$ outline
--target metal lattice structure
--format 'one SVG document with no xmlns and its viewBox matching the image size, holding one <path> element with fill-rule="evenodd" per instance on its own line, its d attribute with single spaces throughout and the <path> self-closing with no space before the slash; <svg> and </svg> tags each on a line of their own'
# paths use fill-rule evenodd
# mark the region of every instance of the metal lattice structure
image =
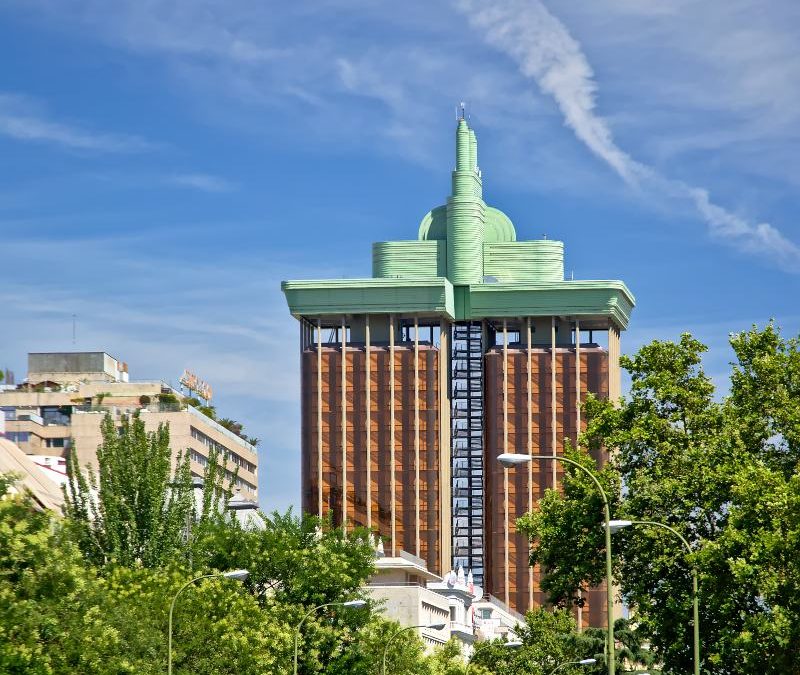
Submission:
<svg viewBox="0 0 800 675">
<path fill-rule="evenodd" d="M 482 327 L 480 322 L 455 323 L 452 330 L 451 384 L 452 388 L 452 458 L 453 558 L 454 568 L 461 566 L 466 570 L 471 570 L 476 584 L 482 586 L 484 577 L 484 400 Z"/>
</svg>

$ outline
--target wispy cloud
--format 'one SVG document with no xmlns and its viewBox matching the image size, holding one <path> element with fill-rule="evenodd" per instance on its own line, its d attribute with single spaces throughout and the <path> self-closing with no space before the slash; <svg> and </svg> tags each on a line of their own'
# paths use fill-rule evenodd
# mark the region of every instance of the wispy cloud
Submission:
<svg viewBox="0 0 800 675">
<path fill-rule="evenodd" d="M 647 189 L 662 189 L 671 197 L 689 201 L 707 225 L 711 236 L 742 251 L 766 256 L 785 270 L 796 273 L 800 272 L 800 247 L 788 239 L 775 227 L 766 223 L 754 224 L 713 202 L 707 189 L 664 177 L 653 169 L 637 161 L 618 146 L 608 124 L 596 111 L 596 97 L 598 88 L 593 71 L 580 45 L 571 35 L 565 25 L 538 0 L 504 0 L 487 7 L 473 0 L 462 0 L 458 5 L 468 16 L 471 24 L 484 32 L 487 42 L 516 61 L 524 75 L 535 80 L 542 92 L 552 97 L 560 109 L 565 123 L 594 154 L 606 163 L 627 183 Z"/>
<path fill-rule="evenodd" d="M 50 119 L 42 113 L 34 102 L 27 97 L 14 94 L 0 94 L 0 134 L 22 141 L 50 143 L 74 150 L 119 153 L 136 153 L 156 149 L 156 145 L 138 136 L 91 131 Z"/>
<path fill-rule="evenodd" d="M 165 183 L 175 186 L 194 189 L 207 192 L 216 193 L 229 192 L 235 189 L 235 185 L 229 181 L 221 177 L 202 173 L 189 173 L 187 174 L 177 174 L 170 176 L 165 179 Z"/>
<path fill-rule="evenodd" d="M 4 321 L 15 330 L 4 334 L 0 366 L 10 366 L 22 378 L 25 354 L 30 351 L 85 350 L 103 349 L 130 363 L 133 379 L 156 378 L 174 382 L 185 367 L 192 368 L 215 385 L 215 401 L 221 416 L 235 416 L 246 425 L 247 432 L 262 439 L 259 474 L 263 507 L 280 509 L 297 503 L 299 467 L 299 363 L 297 357 L 297 325 L 288 315 L 279 284 L 280 278 L 303 276 L 301 271 L 288 264 L 283 253 L 247 255 L 237 250 L 233 255 L 198 251 L 196 239 L 175 250 L 168 230 L 158 233 L 83 238 L 25 237 L 4 242 L 4 253 L 9 261 L 8 278 L 22 278 L 19 273 L 31 258 L 42 262 L 46 269 L 27 283 L 5 283 L 0 290 L 0 304 L 4 309 Z M 89 256 L 98 264 L 76 268 L 68 281 L 58 275 L 59 265 L 52 262 L 66 257 Z M 77 343 L 71 344 L 72 315 L 77 315 Z M 140 252 L 145 245 L 151 253 L 143 262 Z"/>
</svg>

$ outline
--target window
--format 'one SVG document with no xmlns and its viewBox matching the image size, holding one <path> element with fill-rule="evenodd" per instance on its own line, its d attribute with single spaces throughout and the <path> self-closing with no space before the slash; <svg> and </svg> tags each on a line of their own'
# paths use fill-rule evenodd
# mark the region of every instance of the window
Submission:
<svg viewBox="0 0 800 675">
<path fill-rule="evenodd" d="M 70 408 L 66 406 L 41 406 L 41 416 L 45 424 L 63 425 L 69 425 L 71 420 L 68 412 Z"/>
<path fill-rule="evenodd" d="M 192 449 L 190 452 L 190 456 L 191 460 L 199 464 L 205 468 L 208 464 L 208 459 L 196 451 Z"/>
<path fill-rule="evenodd" d="M 230 450 L 223 445 L 215 441 L 195 428 L 191 427 L 191 437 L 197 440 L 211 450 L 215 450 L 220 456 L 251 473 L 256 473 L 256 465 L 246 460 L 236 453 Z"/>
<path fill-rule="evenodd" d="M 30 439 L 30 432 L 7 432 L 6 437 L 11 441 L 16 444 L 23 443 L 28 443 Z"/>
<path fill-rule="evenodd" d="M 255 492 L 257 487 L 247 481 L 235 475 L 235 473 L 227 469 L 223 469 L 225 478 L 228 482 L 242 489 Z M 205 456 L 193 449 L 190 449 L 190 459 L 205 468 L 209 465 L 208 457 Z M 209 438 L 192 428 L 192 434 L 196 439 L 195 432 L 201 436 Z M 207 439 L 213 443 L 215 442 L 211 439 Z"/>
</svg>

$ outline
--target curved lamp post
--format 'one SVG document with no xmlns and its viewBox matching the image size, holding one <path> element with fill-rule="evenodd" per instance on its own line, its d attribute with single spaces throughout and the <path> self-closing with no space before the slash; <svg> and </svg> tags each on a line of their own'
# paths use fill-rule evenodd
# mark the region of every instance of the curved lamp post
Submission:
<svg viewBox="0 0 800 675">
<path fill-rule="evenodd" d="M 191 585 L 203 579 L 220 577 L 241 582 L 245 581 L 249 575 L 248 570 L 236 570 L 226 572 L 203 575 L 195 578 L 185 583 L 178 591 L 173 598 L 170 607 L 168 625 L 168 675 L 172 675 L 172 638 L 173 618 L 174 608 L 179 595 L 187 588 Z"/>
<path fill-rule="evenodd" d="M 694 660 L 694 675 L 700 675 L 700 646 L 699 623 L 698 578 L 698 571 L 696 566 L 692 564 L 692 577 L 693 587 L 692 591 L 693 605 L 693 638 Z M 610 523 L 612 532 L 617 531 L 632 525 L 639 525 L 657 527 L 667 530 L 680 539 L 689 554 L 693 553 L 693 549 L 688 542 L 678 531 L 667 525 L 655 521 L 633 520 L 615 520 Z"/>
<path fill-rule="evenodd" d="M 613 618 L 613 588 L 611 542 L 610 513 L 609 504 L 606 494 L 594 473 L 577 462 L 566 457 L 553 455 L 531 455 L 511 453 L 503 453 L 496 458 L 504 467 L 509 468 L 521 464 L 527 463 L 535 459 L 544 460 L 562 461 L 575 466 L 589 476 L 596 486 L 603 501 L 604 513 L 604 520 L 606 557 L 607 611 L 607 637 L 608 675 L 615 675 L 615 650 Z"/>
<path fill-rule="evenodd" d="M 382 665 L 382 675 L 386 675 L 386 664 L 388 649 L 391 644 L 398 636 L 407 631 L 420 628 L 425 628 L 433 630 L 442 630 L 446 627 L 446 623 L 436 623 L 438 624 L 422 625 L 418 625 L 402 628 L 394 633 L 388 640 L 385 645 L 383 652 Z"/>
<path fill-rule="evenodd" d="M 588 658 L 579 661 L 567 662 L 561 664 L 551 671 L 550 670 L 550 675 L 565 667 L 573 665 L 590 665 L 596 663 L 596 659 L 592 658 Z"/>
<path fill-rule="evenodd" d="M 564 663 L 558 665 L 550 671 L 550 675 L 568 666 L 589 666 L 594 663 L 597 663 L 597 659 L 582 659 L 579 661 L 568 661 Z"/>
<path fill-rule="evenodd" d="M 307 612 L 303 617 L 295 629 L 294 644 L 294 675 L 298 674 L 298 645 L 301 628 L 303 624 L 312 614 L 321 609 L 334 606 L 338 607 L 355 608 L 359 608 L 364 607 L 367 603 L 363 600 L 350 600 L 352 601 L 327 603 L 315 607 Z"/>
<path fill-rule="evenodd" d="M 521 641 L 517 640 L 506 642 L 501 645 L 507 648 L 520 648 L 523 644 Z M 464 675 L 468 675 L 470 668 L 473 662 L 471 661 L 467 663 Z"/>
</svg>

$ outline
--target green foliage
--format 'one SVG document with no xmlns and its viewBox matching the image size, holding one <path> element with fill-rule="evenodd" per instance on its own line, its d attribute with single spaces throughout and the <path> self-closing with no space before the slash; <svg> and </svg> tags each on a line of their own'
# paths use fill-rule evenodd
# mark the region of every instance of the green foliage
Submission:
<svg viewBox="0 0 800 675">
<path fill-rule="evenodd" d="M 593 641 L 579 641 L 574 620 L 566 610 L 550 611 L 544 608 L 537 608 L 528 612 L 525 623 L 520 628 L 518 635 L 523 645 L 517 648 L 505 647 L 502 640 L 495 640 L 477 646 L 472 662 L 470 673 L 480 673 L 478 666 L 485 668 L 483 672 L 507 675 L 546 675 L 559 665 L 595 656 Z M 579 671 L 565 668 L 558 673 L 574 673 Z"/>
<path fill-rule="evenodd" d="M 169 604 L 176 591 L 193 576 L 176 568 L 157 570 L 112 566 L 101 577 L 91 566 L 87 567 L 78 549 L 68 538 L 69 532 L 47 513 L 37 512 L 25 497 L 0 499 L 0 672 L 12 675 L 122 674 L 153 675 L 166 671 L 166 632 Z M 180 597 L 175 612 L 174 657 L 175 673 L 208 673 L 257 675 L 284 672 L 290 656 L 292 630 L 280 613 L 272 616 L 260 610 L 258 600 L 232 581 L 208 580 L 189 587 Z"/>
<path fill-rule="evenodd" d="M 563 608 L 571 607 L 579 589 L 586 591 L 588 587 L 598 585 L 605 577 L 602 555 L 598 566 L 598 551 L 605 551 L 604 531 L 597 525 L 603 520 L 604 512 L 602 498 L 594 481 L 583 471 L 567 462 L 563 463 L 564 475 L 561 485 L 563 494 L 548 488 L 539 504 L 539 509 L 518 519 L 517 528 L 532 539 L 531 565 L 539 564 L 552 572 L 542 579 L 542 589 L 547 592 L 555 604 Z M 620 489 L 619 476 L 610 464 L 600 470 L 590 455 L 576 450 L 566 440 L 564 456 L 593 471 L 609 499 L 612 512 L 617 507 Z M 563 565 L 567 555 L 570 565 Z"/>
<path fill-rule="evenodd" d="M 18 481 L 19 475 L 15 473 L 8 473 L 4 474 L 0 473 L 0 499 L 9 492 L 11 487 Z"/>
<path fill-rule="evenodd" d="M 647 646 L 649 642 L 641 629 L 628 619 L 620 618 L 615 621 L 614 625 L 615 647 L 615 655 L 617 667 L 625 672 L 636 671 L 646 671 L 652 675 L 659 675 L 662 671 L 653 668 L 656 658 L 654 654 Z M 607 637 L 606 628 L 590 627 L 573 637 L 581 653 L 593 655 L 584 658 L 595 658 L 598 663 L 582 668 L 581 672 L 585 675 L 602 675 L 607 672 L 606 653 L 606 645 Z"/>
<path fill-rule="evenodd" d="M 233 523 L 212 523 L 199 528 L 194 550 L 194 559 L 211 568 L 224 569 L 244 568 L 250 571 L 249 585 L 260 599 L 267 613 L 281 611 L 296 625 L 309 608 L 359 597 L 361 587 L 373 572 L 374 553 L 366 532 L 350 532 L 346 537 L 340 529 L 331 528 L 329 523 L 311 517 L 297 518 L 290 512 L 283 514 L 275 513 L 265 518 L 264 530 L 242 528 Z M 339 667 L 341 659 L 354 659 L 349 650 L 343 650 L 341 644 L 354 643 L 356 632 L 364 629 L 370 620 L 368 610 L 331 608 L 313 614 L 304 622 L 301 646 L 301 660 L 304 673 L 328 672 L 325 668 Z"/>
<path fill-rule="evenodd" d="M 101 425 L 103 443 L 97 449 L 98 473 L 89 469 L 85 474 L 79 466 L 76 452 L 70 453 L 67 465 L 68 481 L 65 492 L 65 509 L 80 547 L 89 560 L 96 564 L 104 564 L 113 561 L 121 565 L 155 567 L 172 560 L 185 549 L 186 524 L 195 518 L 188 455 L 178 457 L 176 476 L 172 475 L 172 457 L 167 426 L 160 425 L 156 432 L 147 433 L 141 417 L 122 418 L 119 434 L 111 416 L 106 414 Z"/>
<path fill-rule="evenodd" d="M 243 428 L 242 424 L 232 419 L 226 418 L 222 418 L 218 420 L 219 424 L 228 430 L 237 435 L 241 435 Z"/>
<path fill-rule="evenodd" d="M 197 408 L 201 413 L 213 420 L 216 420 L 216 410 L 214 406 L 208 405 L 201 405 Z"/>
<path fill-rule="evenodd" d="M 146 406 L 150 404 L 151 402 L 151 398 L 149 395 L 143 394 L 139 397 L 139 402 L 141 406 Z"/>
<path fill-rule="evenodd" d="M 702 370 L 703 345 L 685 333 L 678 343 L 655 341 L 620 362 L 631 375 L 631 393 L 619 408 L 607 401 L 592 399 L 586 402 L 587 429 L 581 445 L 615 449 L 609 469 L 617 473 L 614 517 L 658 521 L 677 529 L 696 551 L 688 556 L 677 539 L 660 528 L 633 526 L 613 536 L 618 578 L 625 601 L 634 609 L 639 633 L 647 637 L 665 673 L 686 673 L 692 669 L 691 566 L 699 567 L 702 653 L 706 672 L 728 675 L 758 672 L 770 675 L 800 673 L 800 568 L 800 476 L 800 353 L 797 339 L 785 340 L 772 324 L 730 336 L 736 359 L 732 369 L 730 395 L 723 400 L 714 399 L 714 386 Z M 526 516 L 520 523 L 534 540 L 534 556 L 549 569 L 543 584 L 558 602 L 581 584 L 602 579 L 603 547 L 596 502 L 590 492 L 576 489 L 573 476 L 566 476 L 563 495 L 548 494 L 539 513 Z"/>
<path fill-rule="evenodd" d="M 466 663 L 461 651 L 461 645 L 454 637 L 450 641 L 435 651 L 429 658 L 429 664 L 431 675 L 463 675 L 466 667 Z M 475 673 L 475 675 L 479 675 L 482 669 L 478 667 L 470 668 L 470 673 Z M 405 672 L 398 669 L 394 672 Z"/>
<path fill-rule="evenodd" d="M 256 446 L 260 443 L 260 439 L 254 437 L 252 438 L 247 436 L 244 432 L 244 426 L 239 422 L 235 420 L 227 418 L 221 418 L 223 419 L 217 420 L 219 424 L 239 437 L 246 442 Z"/>
<path fill-rule="evenodd" d="M 158 397 L 159 403 L 163 409 L 170 410 L 179 410 L 181 404 L 179 399 L 174 393 L 170 392 L 160 393 L 159 392 Z"/>
<path fill-rule="evenodd" d="M 209 673 L 224 675 L 284 675 L 291 672 L 295 628 L 305 614 L 309 614 L 299 638 L 302 674 L 379 675 L 387 643 L 387 673 L 410 675 L 461 675 L 465 666 L 453 642 L 427 658 L 419 636 L 381 618 L 376 611 L 335 607 L 312 611 L 317 605 L 355 598 L 372 571 L 372 549 L 363 532 L 345 533 L 315 519 L 298 519 L 290 513 L 268 517 L 264 531 L 245 529 L 222 517 L 201 519 L 196 527 L 191 548 L 197 570 L 190 571 L 180 559 L 145 568 L 135 560 L 130 565 L 114 560 L 100 567 L 90 564 L 73 538 L 82 534 L 75 524 L 36 510 L 26 495 L 0 499 L 0 672 L 12 675 L 124 675 L 155 675 L 166 671 L 168 614 L 171 601 L 186 582 L 217 569 L 247 567 L 253 574 L 245 585 L 217 578 L 201 580 L 184 588 L 175 605 L 173 641 L 174 672 L 178 675 Z M 11 478 L 0 476 L 0 498 L 7 491 Z M 490 675 L 490 671 L 475 665 L 473 675 Z"/>
<path fill-rule="evenodd" d="M 183 404 L 186 405 L 192 406 L 211 419 L 216 421 L 216 408 L 209 404 L 204 403 L 198 398 L 194 396 L 183 398 Z"/>
</svg>

